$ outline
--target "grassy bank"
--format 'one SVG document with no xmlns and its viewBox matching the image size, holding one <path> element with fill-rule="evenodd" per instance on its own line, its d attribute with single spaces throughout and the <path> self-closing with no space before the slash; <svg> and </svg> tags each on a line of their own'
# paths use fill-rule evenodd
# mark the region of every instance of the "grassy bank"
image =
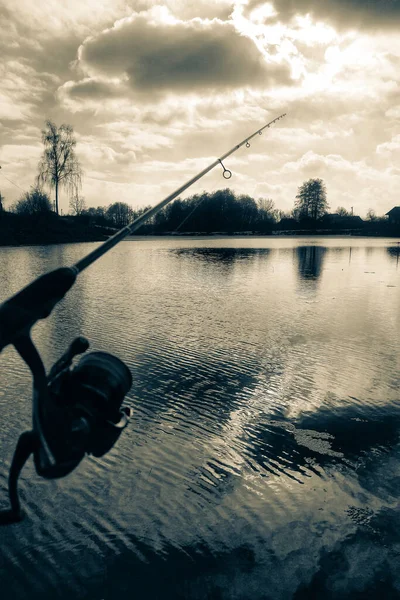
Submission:
<svg viewBox="0 0 400 600">
<path fill-rule="evenodd" d="M 28 217 L 16 215 L 12 213 L 2 213 L 0 219 L 0 246 L 37 245 L 42 245 L 60 243 L 86 242 L 93 241 L 103 241 L 110 235 L 116 231 L 108 227 L 101 226 L 72 217 L 59 217 L 53 213 Z"/>
<path fill-rule="evenodd" d="M 33 216 L 23 216 L 12 213 L 2 212 L 0 216 L 0 246 L 37 245 L 64 243 L 103 241 L 118 230 L 105 222 L 98 222 L 94 219 L 89 217 L 60 217 L 52 213 Z M 212 230 L 210 220 L 208 230 L 184 230 L 177 231 L 167 227 L 163 230 L 155 224 L 145 224 L 134 235 L 187 236 L 203 236 L 230 235 L 243 236 L 278 235 L 301 236 L 314 235 L 329 236 L 334 235 L 392 237 L 400 237 L 400 225 L 392 225 L 388 222 L 379 221 L 375 223 L 363 221 L 357 229 L 337 226 L 326 227 L 326 223 L 318 223 L 316 227 L 310 223 L 298 222 L 291 219 L 289 223 L 284 220 L 278 223 L 271 223 L 268 229 L 261 230 L 237 229 Z"/>
</svg>

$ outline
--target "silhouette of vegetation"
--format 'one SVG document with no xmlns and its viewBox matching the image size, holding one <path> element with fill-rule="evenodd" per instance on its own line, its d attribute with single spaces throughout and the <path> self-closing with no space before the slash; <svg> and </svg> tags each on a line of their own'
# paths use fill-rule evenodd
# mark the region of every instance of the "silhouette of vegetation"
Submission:
<svg viewBox="0 0 400 600">
<path fill-rule="evenodd" d="M 106 218 L 118 229 L 119 229 L 129 224 L 133 220 L 134 216 L 134 212 L 131 206 L 125 203 L 121 202 L 116 202 L 109 206 L 106 212 Z"/>
<path fill-rule="evenodd" d="M 55 212 L 59 215 L 59 204 L 58 199 L 60 186 L 64 186 L 72 192 L 76 192 L 80 187 L 81 183 L 82 171 L 78 160 L 75 153 L 76 140 L 74 136 L 73 129 L 70 125 L 63 124 L 59 127 L 49 119 L 46 123 L 46 127 L 42 132 L 42 141 L 44 145 L 44 151 L 39 164 L 38 184 L 41 186 L 46 184 L 55 189 Z"/>
<path fill-rule="evenodd" d="M 166 207 L 155 216 L 152 225 L 154 233 L 188 233 L 192 232 L 213 233 L 217 232 L 232 233 L 254 232 L 261 233 L 270 233 L 278 219 L 278 212 L 275 208 L 272 199 L 261 199 L 257 201 L 247 195 L 237 195 L 231 190 L 227 188 L 210 193 L 197 194 L 185 200 L 178 199 Z"/>
<path fill-rule="evenodd" d="M 347 210 L 343 207 L 338 207 L 336 210 L 336 214 L 340 217 L 347 217 L 352 216 L 351 212 Z"/>
<path fill-rule="evenodd" d="M 26 192 L 16 203 L 13 208 L 13 212 L 19 215 L 30 216 L 38 215 L 52 212 L 51 202 L 49 196 L 38 187 L 35 188 L 32 188 L 30 192 Z"/>
<path fill-rule="evenodd" d="M 299 218 L 310 218 L 315 221 L 320 218 L 326 213 L 328 208 L 326 188 L 322 179 L 309 179 L 300 186 L 296 197 L 295 206 L 298 211 Z"/>
<path fill-rule="evenodd" d="M 364 221 L 343 208 L 338 208 L 335 214 L 322 214 L 327 206 L 325 198 L 315 200 L 310 193 L 311 200 L 307 200 L 309 214 L 302 210 L 298 197 L 291 213 L 282 212 L 276 208 L 272 199 L 266 198 L 255 199 L 248 195 L 235 194 L 232 190 L 226 188 L 210 193 L 204 192 L 185 199 L 178 199 L 165 207 L 136 231 L 137 235 L 196 235 L 223 234 L 260 235 L 283 234 L 297 235 L 316 234 L 340 234 L 400 236 L 400 225 L 389 221 L 385 216 Z M 8 211 L 3 211 L 0 226 L 0 245 L 11 244 L 53 243 L 69 241 L 101 241 L 142 214 L 149 206 L 133 209 L 128 203 L 116 202 L 108 206 L 85 208 L 85 202 L 75 186 L 70 203 L 71 216 L 59 216 L 53 212 L 47 196 L 38 187 L 25 195 Z M 33 202 L 39 200 L 40 194 L 47 197 L 42 206 Z M 318 211 L 312 204 L 318 200 Z M 319 190 L 324 190 L 324 185 L 318 186 Z M 305 188 L 306 181 L 300 189 Z"/>
<path fill-rule="evenodd" d="M 75 215 L 77 216 L 81 215 L 86 208 L 86 203 L 84 197 L 79 194 L 79 190 L 75 189 L 70 199 L 69 204 L 70 211 Z"/>
<path fill-rule="evenodd" d="M 276 208 L 272 199 L 268 198 L 255 199 L 247 194 L 236 194 L 229 188 L 199 193 L 185 199 L 178 198 L 146 222 L 134 233 L 142 235 L 254 234 L 259 235 L 282 234 L 340 234 L 400 236 L 400 218 L 397 211 L 400 207 L 394 208 L 383 217 L 378 217 L 371 208 L 368 212 L 366 222 L 343 207 L 338 207 L 336 213 L 328 214 L 327 190 L 323 179 L 313 178 L 304 182 L 298 189 L 293 210 L 289 212 L 284 212 Z M 104 206 L 86 208 L 85 199 L 80 194 L 82 170 L 75 152 L 76 141 L 72 127 L 66 124 L 59 126 L 48 120 L 42 133 L 44 151 L 40 161 L 36 186 L 8 210 L 4 210 L 3 198 L 0 193 L 0 245 L 31 243 L 52 243 L 70 241 L 100 241 L 131 222 L 151 207 L 134 208 L 127 203 L 117 202 Z M 59 187 L 66 187 L 70 194 L 69 207 L 72 216 L 59 216 Z M 54 212 L 49 197 L 42 190 L 44 183 L 55 190 Z M 318 267 L 314 267 L 316 278 Z M 303 262 L 310 260 L 306 255 Z"/>
</svg>

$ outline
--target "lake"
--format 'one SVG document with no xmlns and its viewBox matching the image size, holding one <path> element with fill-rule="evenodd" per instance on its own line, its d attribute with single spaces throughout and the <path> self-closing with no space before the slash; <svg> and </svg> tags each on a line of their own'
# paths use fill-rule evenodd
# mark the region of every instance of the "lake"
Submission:
<svg viewBox="0 0 400 600">
<path fill-rule="evenodd" d="M 295 237 L 134 238 L 123 242 L 80 275 L 76 284 L 48 319 L 34 326 L 33 336 L 48 369 L 77 334 L 87 336 L 93 349 L 117 354 L 130 368 L 134 383 L 126 401 L 134 416 L 113 449 L 102 458 L 87 457 L 68 478 L 49 481 L 38 478 L 31 459 L 21 473 L 20 490 L 26 516 L 23 522 L 0 529 L 0 566 L 3 598 L 108 600 L 115 599 L 331 599 L 400 598 L 400 243 L 398 239 Z M 0 506 L 8 506 L 7 475 L 17 438 L 31 423 L 31 381 L 28 369 L 10 346 L 1 355 L 0 394 L 1 426 Z M 1 302 L 35 277 L 53 268 L 71 265 L 98 244 L 73 244 L 56 246 L 0 248 L 0 298 Z"/>
</svg>

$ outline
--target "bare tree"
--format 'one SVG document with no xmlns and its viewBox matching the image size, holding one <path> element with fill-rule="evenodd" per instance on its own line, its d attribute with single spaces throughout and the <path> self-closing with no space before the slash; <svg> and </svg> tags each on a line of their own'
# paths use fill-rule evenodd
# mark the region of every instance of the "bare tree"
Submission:
<svg viewBox="0 0 400 600">
<path fill-rule="evenodd" d="M 106 212 L 107 218 L 110 219 L 117 228 L 121 228 L 127 225 L 132 220 L 134 216 L 134 212 L 132 208 L 128 204 L 121 202 L 115 202 L 109 206 Z"/>
<path fill-rule="evenodd" d="M 262 212 L 266 213 L 270 215 L 274 215 L 276 211 L 275 205 L 273 200 L 270 198 L 264 198 L 260 197 L 257 201 L 258 210 Z"/>
<path fill-rule="evenodd" d="M 86 205 L 85 198 L 79 194 L 79 190 L 77 189 L 76 189 L 71 197 L 70 196 L 69 205 L 70 209 L 74 215 L 78 216 L 81 215 L 86 208 Z"/>
<path fill-rule="evenodd" d="M 268 223 L 277 222 L 279 218 L 279 211 L 275 207 L 274 201 L 269 198 L 260 198 L 257 200 L 258 216 L 259 221 L 263 224 Z"/>
<path fill-rule="evenodd" d="M 60 185 L 72 190 L 79 189 L 81 184 L 82 171 L 78 160 L 75 153 L 76 142 L 72 127 L 63 123 L 60 127 L 48 120 L 46 123 L 46 127 L 42 132 L 42 140 L 45 149 L 39 164 L 38 185 L 46 184 L 55 189 L 55 212 L 59 214 L 58 197 Z"/>
<path fill-rule="evenodd" d="M 338 207 L 336 211 L 336 213 L 338 216 L 345 217 L 349 217 L 351 216 L 351 212 L 350 212 L 346 209 L 343 207 Z"/>
</svg>

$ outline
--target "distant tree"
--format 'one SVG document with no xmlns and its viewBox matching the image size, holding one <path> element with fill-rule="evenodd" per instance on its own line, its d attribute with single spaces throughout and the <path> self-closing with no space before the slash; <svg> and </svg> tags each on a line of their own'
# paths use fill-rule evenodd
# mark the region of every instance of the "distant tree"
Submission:
<svg viewBox="0 0 400 600">
<path fill-rule="evenodd" d="M 4 198 L 1 193 L 0 191 L 0 213 L 4 211 L 4 207 L 3 202 Z"/>
<path fill-rule="evenodd" d="M 165 220 L 166 225 L 167 223 L 169 231 L 174 231 L 180 228 L 187 216 L 187 203 L 178 197 L 175 201 L 166 206 L 164 210 Z"/>
<path fill-rule="evenodd" d="M 77 216 L 81 215 L 84 211 L 86 207 L 86 203 L 84 197 L 79 194 L 79 190 L 76 189 L 70 198 L 69 205 L 70 209 L 73 214 Z"/>
<path fill-rule="evenodd" d="M 38 187 L 33 187 L 30 192 L 26 192 L 16 203 L 12 208 L 12 211 L 18 214 L 28 216 L 32 216 L 40 214 L 50 213 L 52 211 L 51 202 L 49 196 Z"/>
<path fill-rule="evenodd" d="M 346 217 L 352 216 L 351 215 L 350 211 L 347 210 L 343 207 L 338 207 L 336 211 L 337 216 Z"/>
<path fill-rule="evenodd" d="M 78 160 L 75 153 L 76 140 L 74 136 L 73 129 L 70 125 L 63 124 L 59 127 L 51 121 L 46 121 L 46 127 L 42 132 L 42 141 L 44 145 L 44 151 L 39 166 L 38 185 L 46 184 L 55 189 L 55 212 L 59 215 L 59 204 L 58 199 L 60 185 L 72 190 L 79 189 L 81 184 L 82 171 Z"/>
<path fill-rule="evenodd" d="M 103 207 L 92 207 L 88 208 L 84 208 L 82 211 L 82 214 L 92 217 L 101 218 L 106 218 L 106 213 L 107 209 Z"/>
<path fill-rule="evenodd" d="M 249 214 L 250 205 L 242 208 L 235 194 L 231 189 L 225 188 L 214 192 L 210 194 L 203 204 L 203 209 L 208 221 L 205 225 L 204 231 L 224 231 L 231 232 L 243 230 L 247 230 L 250 224 L 243 222 L 242 218 L 246 212 Z"/>
<path fill-rule="evenodd" d="M 366 216 L 367 220 L 371 221 L 375 221 L 377 220 L 377 216 L 375 211 L 373 209 L 369 209 Z"/>
<path fill-rule="evenodd" d="M 100 219 L 105 219 L 106 217 L 106 208 L 104 207 L 97 207 L 93 210 L 95 210 L 96 217 Z"/>
<path fill-rule="evenodd" d="M 289 212 L 284 214 L 282 218 L 289 218 L 294 219 L 298 221 L 303 215 L 301 209 L 297 206 L 296 206 Z"/>
<path fill-rule="evenodd" d="M 261 220 L 265 219 L 273 221 L 277 221 L 279 218 L 279 212 L 275 207 L 274 201 L 270 198 L 259 198 L 257 201 L 257 205 L 259 213 Z"/>
<path fill-rule="evenodd" d="M 274 201 L 269 198 L 260 198 L 257 200 L 258 216 L 257 220 L 258 224 L 257 228 L 261 231 L 266 231 L 272 228 L 273 224 L 280 220 L 280 215 L 279 211 L 275 208 Z"/>
<path fill-rule="evenodd" d="M 257 205 L 259 210 L 267 213 L 271 213 L 276 210 L 275 209 L 274 201 L 272 199 L 268 198 L 264 198 L 260 197 L 257 201 Z"/>
<path fill-rule="evenodd" d="M 132 207 L 125 203 L 121 202 L 117 202 L 110 205 L 107 210 L 106 213 L 107 218 L 111 220 L 115 227 L 120 228 L 125 226 L 133 220 L 134 213 Z"/>
<path fill-rule="evenodd" d="M 326 188 L 322 179 L 310 179 L 303 183 L 298 189 L 298 193 L 296 197 L 295 206 L 299 211 L 300 217 L 309 217 L 316 220 L 324 215 L 329 207 L 326 198 Z"/>
<path fill-rule="evenodd" d="M 289 211 L 277 210 L 277 217 L 278 221 L 285 219 L 293 218 L 293 212 L 295 211 Z"/>
<path fill-rule="evenodd" d="M 132 214 L 133 219 L 136 219 L 151 208 L 151 205 L 147 205 L 147 206 L 137 208 L 136 210 L 133 210 L 133 216 Z M 147 223 L 153 223 L 154 221 L 154 217 L 152 217 L 147 220 Z"/>
<path fill-rule="evenodd" d="M 238 219 L 236 228 L 238 231 L 243 230 L 245 231 L 252 230 L 257 227 L 257 222 L 259 218 L 259 212 L 257 204 L 255 200 L 251 196 L 247 195 L 241 195 L 236 198 L 236 205 L 237 215 Z"/>
</svg>

